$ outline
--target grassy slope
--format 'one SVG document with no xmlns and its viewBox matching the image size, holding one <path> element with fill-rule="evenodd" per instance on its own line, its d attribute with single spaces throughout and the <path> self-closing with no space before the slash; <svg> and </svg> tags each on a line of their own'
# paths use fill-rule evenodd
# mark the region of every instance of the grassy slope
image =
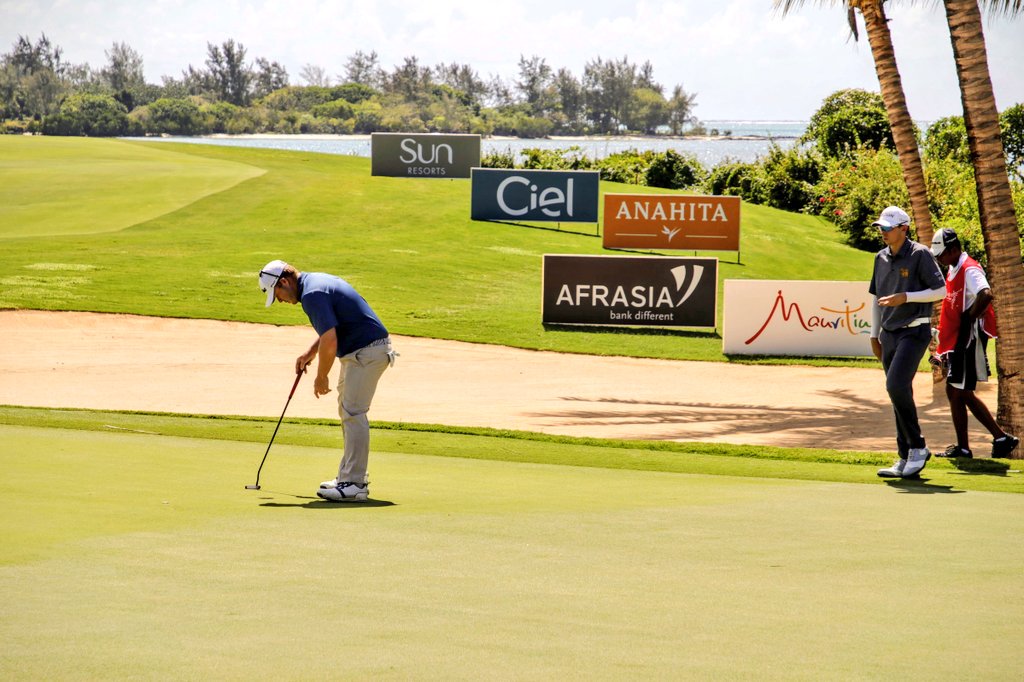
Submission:
<svg viewBox="0 0 1024 682">
<path fill-rule="evenodd" d="M 117 231 L 176 210 L 208 195 L 214 194 L 262 173 L 261 169 L 241 163 L 166 152 L 149 147 L 125 145 L 114 141 L 79 138 L 31 138 L 7 135 L 0 143 L 0 239 L 15 237 L 44 237 Z"/>
<path fill-rule="evenodd" d="M 12 256 L 0 283 L 0 306 L 66 310 L 87 310 L 305 325 L 301 311 L 283 306 L 264 311 L 253 273 L 270 258 L 282 257 L 303 269 L 333 272 L 350 280 L 364 293 L 394 333 L 572 352 L 722 361 L 721 338 L 707 331 L 650 331 L 624 334 L 617 330 L 545 329 L 540 323 L 540 274 L 542 253 L 604 254 L 599 237 L 589 234 L 469 221 L 469 181 L 369 177 L 369 159 L 325 155 L 209 146 L 153 144 L 90 140 L 46 140 L 52 154 L 34 161 L 43 177 L 62 164 L 100 151 L 113 157 L 123 148 L 125 180 L 136 172 L 129 160 L 141 153 L 257 167 L 267 173 L 117 233 L 5 239 Z M 722 254 L 720 278 L 797 279 L 867 279 L 871 256 L 840 244 L 834 229 L 821 219 L 744 204 L 742 223 L 742 263 L 736 264 L 734 254 Z M 22 218 L 27 229 L 35 219 L 43 233 L 51 212 L 44 204 L 30 204 Z M 0 188 L 0 203 L 24 200 L 23 191 Z M 133 205 L 140 193 L 131 189 L 111 198 Z M 603 191 L 635 189 L 604 182 Z M 0 153 L 11 143 L 0 136 Z"/>
</svg>

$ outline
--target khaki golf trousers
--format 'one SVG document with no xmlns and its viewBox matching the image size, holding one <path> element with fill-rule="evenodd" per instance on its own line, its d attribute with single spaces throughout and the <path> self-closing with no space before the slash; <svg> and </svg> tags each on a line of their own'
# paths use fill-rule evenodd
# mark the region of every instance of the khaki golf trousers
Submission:
<svg viewBox="0 0 1024 682">
<path fill-rule="evenodd" d="M 340 416 L 342 421 L 344 440 L 344 450 L 337 474 L 338 483 L 347 482 L 363 483 L 367 481 L 369 450 L 369 422 L 367 416 L 380 378 L 386 369 L 394 363 L 395 355 L 389 338 L 384 338 L 340 358 L 341 368 L 337 388 Z"/>
</svg>

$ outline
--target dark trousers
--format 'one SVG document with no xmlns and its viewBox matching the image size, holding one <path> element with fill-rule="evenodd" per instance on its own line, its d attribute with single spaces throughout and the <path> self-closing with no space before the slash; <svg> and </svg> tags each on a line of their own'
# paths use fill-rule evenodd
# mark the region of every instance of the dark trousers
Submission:
<svg viewBox="0 0 1024 682">
<path fill-rule="evenodd" d="M 925 441 L 922 435 L 913 394 L 913 380 L 931 339 L 930 325 L 924 324 L 915 327 L 899 329 L 894 331 L 882 330 L 879 336 L 882 352 L 882 362 L 886 378 L 886 388 L 894 410 L 897 434 L 897 445 L 900 457 L 906 459 L 911 448 L 925 448 Z"/>
</svg>

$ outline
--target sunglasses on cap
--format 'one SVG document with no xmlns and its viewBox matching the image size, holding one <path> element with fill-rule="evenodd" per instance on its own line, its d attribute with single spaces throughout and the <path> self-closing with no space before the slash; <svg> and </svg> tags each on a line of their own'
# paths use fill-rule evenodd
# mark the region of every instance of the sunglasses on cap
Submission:
<svg viewBox="0 0 1024 682">
<path fill-rule="evenodd" d="M 273 278 L 273 284 L 265 287 L 261 287 L 261 291 L 265 292 L 269 289 L 276 288 L 280 280 L 284 275 L 284 273 L 278 274 L 261 270 L 259 274 L 262 284 L 262 277 L 265 275 Z"/>
<path fill-rule="evenodd" d="M 887 233 L 899 227 L 903 227 L 907 223 L 902 223 L 904 224 L 886 226 L 880 225 L 875 225 L 878 229 L 884 233 Z"/>
</svg>

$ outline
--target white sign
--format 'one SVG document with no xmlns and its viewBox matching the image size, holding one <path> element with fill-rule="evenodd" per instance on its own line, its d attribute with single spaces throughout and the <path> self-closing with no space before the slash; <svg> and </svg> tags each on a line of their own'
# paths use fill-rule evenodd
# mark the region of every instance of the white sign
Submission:
<svg viewBox="0 0 1024 682">
<path fill-rule="evenodd" d="M 867 281 L 850 282 L 838 281 L 726 280 L 724 284 L 723 353 L 742 355 L 852 356 L 872 356 L 870 341 L 871 307 L 872 303 Z"/>
</svg>

